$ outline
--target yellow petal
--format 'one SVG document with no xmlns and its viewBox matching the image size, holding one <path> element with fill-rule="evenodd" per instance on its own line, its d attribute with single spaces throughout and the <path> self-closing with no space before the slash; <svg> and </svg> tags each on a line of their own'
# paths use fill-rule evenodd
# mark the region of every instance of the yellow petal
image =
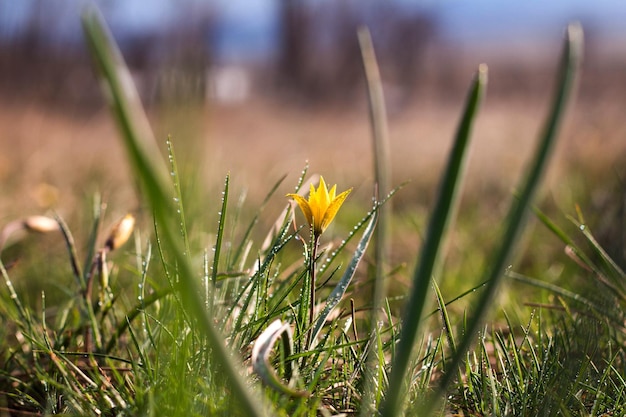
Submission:
<svg viewBox="0 0 626 417">
<path fill-rule="evenodd" d="M 325 198 L 323 194 L 322 186 L 320 185 L 316 191 L 311 184 L 311 192 L 309 196 L 309 203 L 313 219 L 310 223 L 313 225 L 315 230 L 318 231 L 320 223 L 323 218 L 326 206 L 324 202 Z"/>
<path fill-rule="evenodd" d="M 321 223 L 321 231 L 323 232 L 333 220 L 343 203 L 352 190 L 352 188 L 346 191 L 345 191 L 338 196 L 334 199 L 326 210 L 324 217 Z"/>
<path fill-rule="evenodd" d="M 301 196 L 297 194 L 287 194 L 287 197 L 293 198 L 296 202 L 300 208 L 309 224 L 312 224 L 313 220 L 313 215 L 310 206 L 309 202 L 304 198 Z"/>
<path fill-rule="evenodd" d="M 317 194 L 324 211 L 327 207 L 328 207 L 331 201 L 331 199 L 329 195 L 327 186 L 322 176 L 320 176 L 320 181 Z"/>
<path fill-rule="evenodd" d="M 336 183 L 331 189 L 329 192 L 329 197 L 331 202 L 335 199 L 336 187 Z"/>
</svg>

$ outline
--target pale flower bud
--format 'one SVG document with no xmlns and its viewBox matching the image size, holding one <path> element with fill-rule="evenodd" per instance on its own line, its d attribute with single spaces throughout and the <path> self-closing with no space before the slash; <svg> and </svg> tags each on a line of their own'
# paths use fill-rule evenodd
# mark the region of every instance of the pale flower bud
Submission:
<svg viewBox="0 0 626 417">
<path fill-rule="evenodd" d="M 31 231 L 42 233 L 46 233 L 59 230 L 59 225 L 57 221 L 49 217 L 36 215 L 28 217 L 23 220 L 23 226 L 26 230 Z"/>
<path fill-rule="evenodd" d="M 105 243 L 105 248 L 109 250 L 114 250 L 122 246 L 128 240 L 132 233 L 134 228 L 135 223 L 135 219 L 132 214 L 128 214 L 119 221 L 114 225 Z"/>
</svg>

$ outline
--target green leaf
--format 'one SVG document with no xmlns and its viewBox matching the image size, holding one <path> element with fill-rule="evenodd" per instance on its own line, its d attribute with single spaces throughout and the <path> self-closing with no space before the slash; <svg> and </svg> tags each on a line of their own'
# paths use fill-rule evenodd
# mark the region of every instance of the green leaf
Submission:
<svg viewBox="0 0 626 417">
<path fill-rule="evenodd" d="M 388 417 L 395 417 L 401 413 L 405 393 L 404 382 L 411 360 L 412 352 L 427 302 L 427 296 L 430 283 L 441 257 L 440 250 L 443 245 L 448 227 L 454 217 L 459 202 L 458 193 L 461 187 L 471 130 L 483 96 L 487 81 L 487 66 L 481 65 L 473 81 L 467 100 L 465 109 L 446 168 L 440 184 L 438 197 L 431 216 L 426 239 L 418 266 L 415 270 L 410 298 L 403 315 L 402 329 L 396 355 L 394 359 L 386 398 L 382 405 L 381 414 Z"/>
<path fill-rule="evenodd" d="M 583 35 L 580 25 L 573 24 L 568 27 L 564 47 L 564 51 L 559 71 L 557 89 L 548 119 L 542 136 L 529 167 L 527 177 L 520 188 L 519 196 L 512 203 L 501 240 L 491 262 L 487 262 L 488 268 L 485 272 L 483 281 L 488 282 L 480 299 L 476 303 L 466 328 L 465 336 L 458 345 L 458 349 L 450 365 L 451 369 L 460 365 L 468 349 L 481 327 L 486 313 L 492 304 L 493 300 L 508 267 L 512 252 L 525 223 L 529 206 L 531 205 L 543 174 L 547 166 L 549 157 L 556 141 L 557 133 L 573 89 L 576 74 L 581 60 Z M 444 374 L 440 381 L 439 386 L 433 395 L 431 403 L 431 410 L 445 392 L 455 374 L 450 372 Z"/>
<path fill-rule="evenodd" d="M 378 211 L 375 207 L 374 213 L 369 222 L 347 268 L 342 277 L 327 299 L 326 304 L 324 308 L 318 317 L 312 332 L 311 343 L 315 340 L 319 334 L 327 318 L 343 297 L 367 248 L 373 232 L 374 232 L 378 216 Z"/>
<path fill-rule="evenodd" d="M 190 316 L 198 320 L 198 325 L 205 335 L 210 346 L 215 362 L 219 363 L 224 376 L 230 383 L 238 404 L 248 416 L 261 416 L 269 414 L 264 403 L 259 396 L 252 392 L 242 377 L 240 369 L 226 345 L 224 338 L 214 326 L 213 319 L 205 308 L 201 295 L 196 283 L 196 275 L 185 252 L 184 244 L 180 242 L 173 201 L 173 190 L 169 181 L 166 167 L 153 136 L 128 69 L 125 64 L 100 15 L 95 8 L 89 7 L 83 15 L 83 29 L 93 58 L 102 78 L 106 96 L 121 133 L 130 162 L 147 200 L 154 213 L 155 221 L 161 231 L 162 240 L 166 243 L 177 266 L 178 276 L 176 287 Z"/>
</svg>

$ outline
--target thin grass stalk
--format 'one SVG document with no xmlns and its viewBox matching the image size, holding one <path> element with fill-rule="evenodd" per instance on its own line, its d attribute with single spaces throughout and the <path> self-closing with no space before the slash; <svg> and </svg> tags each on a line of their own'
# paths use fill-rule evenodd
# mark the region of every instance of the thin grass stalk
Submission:
<svg viewBox="0 0 626 417">
<path fill-rule="evenodd" d="M 90 234 L 87 245 L 87 251 L 88 251 L 84 260 L 83 271 L 88 272 L 91 265 L 96 254 L 97 241 L 102 217 L 102 207 L 101 198 L 99 194 L 94 195 L 93 208 L 93 216 L 94 216 L 92 228 Z M 88 282 L 88 277 L 84 277 L 83 280 Z"/>
<path fill-rule="evenodd" d="M 2 276 L 9 291 L 10 297 L 12 301 L 15 306 L 20 317 L 19 323 L 28 323 L 28 329 L 32 335 L 32 322 L 28 313 L 21 302 L 15 290 L 15 289 L 2 260 L 0 258 L 0 274 Z"/>
<path fill-rule="evenodd" d="M 386 397 L 381 408 L 381 414 L 385 417 L 395 417 L 402 413 L 405 394 L 405 378 L 410 367 L 411 357 L 426 305 L 429 286 L 440 261 L 440 252 L 445 240 L 447 230 L 454 216 L 459 202 L 458 193 L 460 189 L 464 171 L 471 130 L 482 100 L 487 81 L 487 66 L 481 65 L 476 73 L 469 93 L 464 111 L 440 186 L 438 197 L 433 210 L 419 264 L 415 270 L 410 298 L 403 315 L 401 334 L 391 372 L 390 381 Z"/>
<path fill-rule="evenodd" d="M 185 253 L 190 257 L 190 245 L 187 230 L 185 213 L 180 180 L 180 177 L 173 145 L 171 138 L 169 136 L 166 142 L 167 146 L 167 151 L 170 167 L 171 180 L 172 180 L 175 195 L 173 199 L 177 214 L 178 214 L 180 233 L 184 243 Z"/>
<path fill-rule="evenodd" d="M 217 281 L 217 277 L 220 257 L 221 253 L 225 222 L 229 191 L 230 179 L 230 175 L 227 175 L 225 179 L 224 188 L 222 194 L 222 205 L 219 213 L 218 214 L 218 228 L 216 236 L 216 240 L 213 252 L 213 263 L 211 267 L 211 280 L 210 285 L 215 288 Z"/>
<path fill-rule="evenodd" d="M 167 181 L 167 170 L 158 150 L 129 72 L 120 54 L 96 9 L 92 7 L 87 9 L 83 16 L 83 26 L 88 44 L 97 67 L 106 84 L 109 102 L 122 136 L 129 158 L 154 213 L 155 220 L 162 232 L 163 241 L 167 242 L 178 268 L 179 280 L 177 287 L 190 314 L 198 320 L 198 325 L 207 337 L 215 361 L 220 364 L 224 376 L 230 383 L 233 394 L 242 410 L 249 416 L 261 416 L 269 414 L 263 401 L 249 389 L 242 377 L 230 351 L 224 343 L 224 339 L 213 325 L 212 319 L 204 307 L 201 292 L 196 290 L 195 275 L 175 230 L 177 227 L 172 220 L 171 203 L 171 190 Z"/>
<path fill-rule="evenodd" d="M 301 295 L 301 301 L 300 310 L 302 314 L 300 315 L 301 321 L 301 328 L 306 331 L 306 339 L 302 349 L 312 349 L 313 325 L 315 304 L 316 270 L 316 260 L 319 243 L 320 235 L 314 232 L 313 225 L 310 229 L 311 236 L 310 241 L 310 247 L 308 251 L 307 266 L 308 272 L 304 277 Z M 303 357 L 302 367 L 304 367 L 306 357 Z"/>
<path fill-rule="evenodd" d="M 506 228 L 493 260 L 488 263 L 489 269 L 485 271 L 485 280 L 487 284 L 481 298 L 475 305 L 475 310 L 466 327 L 465 337 L 460 342 L 452 363 L 449 369 L 453 369 L 461 364 L 463 356 L 469 348 L 481 326 L 487 310 L 491 305 L 498 288 L 505 274 L 513 248 L 522 230 L 528 210 L 547 165 L 549 157 L 556 141 L 557 133 L 567 105 L 571 97 L 579 65 L 581 60 L 583 35 L 581 27 L 577 24 L 571 24 L 567 29 L 563 55 L 559 71 L 557 89 L 548 119 L 543 134 L 531 163 L 527 178 L 523 184 L 518 198 L 513 201 L 506 224 Z M 445 393 L 455 374 L 449 372 L 444 374 L 431 398 L 429 411 L 433 410 L 434 406 Z"/>
<path fill-rule="evenodd" d="M 367 28 L 361 27 L 358 31 L 358 36 L 362 57 L 364 71 L 367 83 L 371 129 L 372 128 L 374 172 L 377 191 L 376 200 L 381 196 L 386 196 L 391 190 L 391 179 L 389 138 L 386 107 L 380 73 L 370 32 Z M 389 257 L 390 248 L 388 235 L 390 219 L 389 213 L 392 211 L 391 202 L 387 202 L 384 207 L 378 207 L 378 222 L 374 240 L 374 263 L 376 267 L 373 299 L 372 320 L 371 328 L 376 328 L 378 310 L 386 294 L 384 277 L 385 273 L 384 269 Z"/>
<path fill-rule="evenodd" d="M 365 26 L 358 29 L 358 37 L 362 58 L 363 67 L 366 80 L 369 106 L 370 123 L 372 132 L 372 144 L 376 193 L 375 198 L 387 195 L 391 188 L 390 156 L 386 106 L 380 73 L 370 32 Z M 372 308 L 370 312 L 370 335 L 374 337 L 377 330 L 382 300 L 386 297 L 385 268 L 389 258 L 390 246 L 388 232 L 389 228 L 391 207 L 389 202 L 387 207 L 379 207 L 377 228 L 374 239 L 374 284 L 372 298 Z M 371 378 L 366 378 L 363 404 L 370 404 L 379 403 L 373 401 L 378 395 L 372 392 L 375 384 Z M 374 350 L 370 349 L 368 353 L 368 366 L 364 369 L 373 369 L 377 359 Z M 362 413 L 370 412 L 369 407 L 362 407 Z"/>
<path fill-rule="evenodd" d="M 77 255 L 75 242 L 70 230 L 65 221 L 59 216 L 55 214 L 55 219 L 58 224 L 66 244 L 66 245 L 70 259 L 70 263 L 72 268 L 72 271 L 76 279 L 77 283 L 83 293 L 86 289 L 86 279 L 80 266 L 78 260 L 78 255 Z M 87 261 L 86 264 L 90 264 Z"/>
</svg>

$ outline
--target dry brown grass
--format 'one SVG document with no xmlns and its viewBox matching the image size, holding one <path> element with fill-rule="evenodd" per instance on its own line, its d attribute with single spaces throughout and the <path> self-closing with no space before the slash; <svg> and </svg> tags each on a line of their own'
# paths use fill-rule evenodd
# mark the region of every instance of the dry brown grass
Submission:
<svg viewBox="0 0 626 417">
<path fill-rule="evenodd" d="M 360 102 L 352 108 L 334 108 L 326 110 L 300 108 L 269 101 L 254 101 L 245 105 L 197 109 L 163 109 L 151 112 L 157 138 L 164 143 L 168 134 L 172 134 L 179 156 L 202 167 L 200 173 L 209 184 L 220 184 L 226 172 L 231 172 L 236 181 L 249 187 L 252 199 L 259 199 L 282 174 L 289 173 L 294 181 L 308 159 L 313 171 L 325 174 L 330 181 L 353 185 L 364 196 L 371 194 L 372 166 L 369 125 L 366 107 Z M 0 103 L 0 176 L 4 197 L 0 202 L 0 219 L 4 222 L 23 214 L 39 213 L 53 207 L 62 214 L 70 216 L 83 209 L 85 198 L 97 190 L 102 191 L 104 200 L 124 210 L 136 208 L 133 186 L 113 124 L 105 108 L 89 116 L 33 105 Z M 526 156 L 534 144 L 548 103 L 488 98 L 475 130 L 467 185 L 483 192 L 509 191 L 515 184 Z M 415 103 L 391 117 L 389 122 L 394 183 L 413 180 L 402 194 L 425 202 L 431 198 L 417 195 L 437 180 L 455 129 L 461 105 L 460 100 L 457 106 L 432 101 Z M 571 167 L 597 174 L 617 166 L 626 152 L 626 126 L 617 100 L 590 103 L 578 102 L 569 116 L 551 172 L 550 188 L 557 193 Z"/>
</svg>

